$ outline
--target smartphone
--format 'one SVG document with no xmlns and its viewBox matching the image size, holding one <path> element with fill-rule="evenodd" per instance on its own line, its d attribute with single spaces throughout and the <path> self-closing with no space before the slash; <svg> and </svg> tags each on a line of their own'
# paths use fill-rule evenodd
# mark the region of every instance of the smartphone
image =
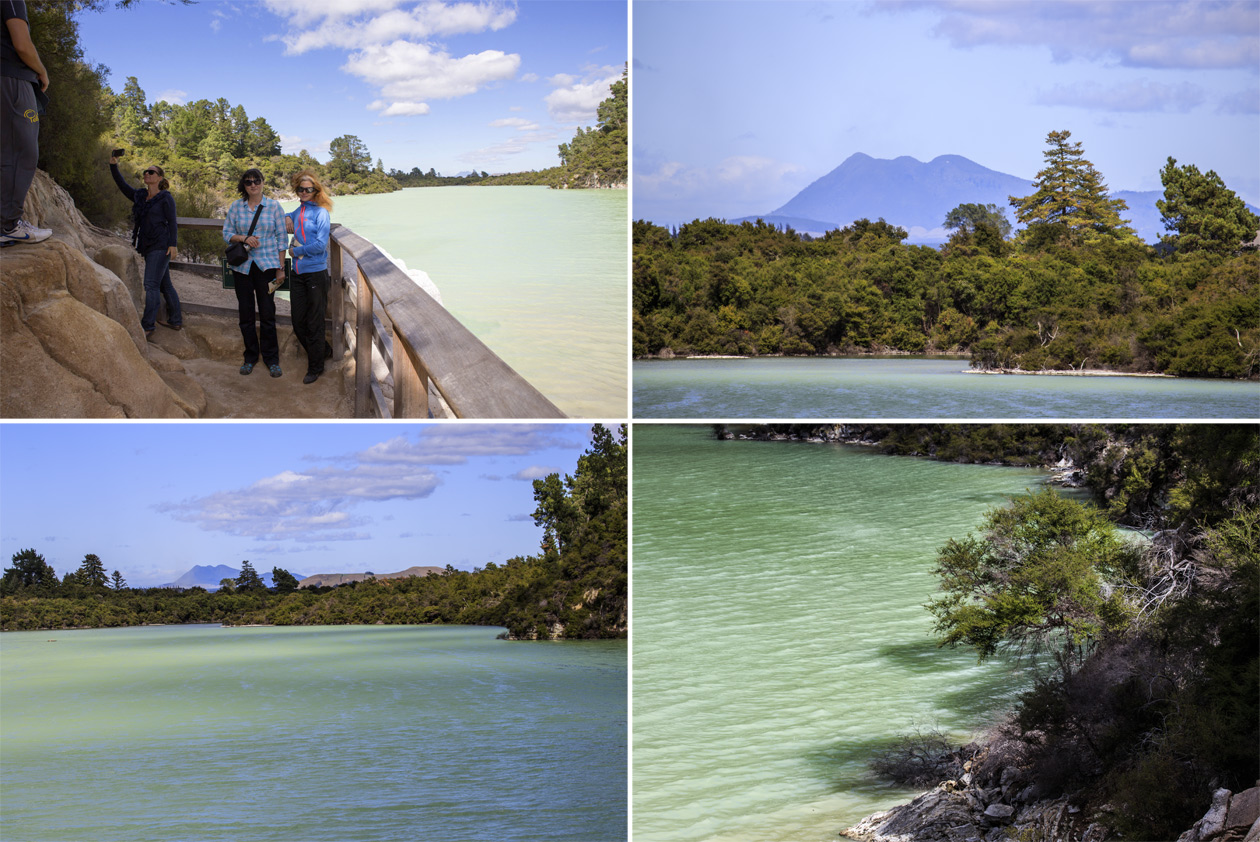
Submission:
<svg viewBox="0 0 1260 842">
<path fill-rule="evenodd" d="M 118 148 L 112 150 L 112 157 L 121 157 L 125 155 L 125 149 Z"/>
</svg>

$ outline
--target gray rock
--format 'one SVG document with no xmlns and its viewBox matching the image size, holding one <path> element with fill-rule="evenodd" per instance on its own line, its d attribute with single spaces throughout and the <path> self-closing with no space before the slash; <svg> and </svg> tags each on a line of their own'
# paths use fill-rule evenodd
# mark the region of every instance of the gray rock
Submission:
<svg viewBox="0 0 1260 842">
<path fill-rule="evenodd" d="M 1015 812 L 1015 808 L 1009 805 L 1000 803 L 993 803 L 988 806 L 984 812 L 984 816 L 990 819 L 1003 821 L 1011 819 Z"/>
</svg>

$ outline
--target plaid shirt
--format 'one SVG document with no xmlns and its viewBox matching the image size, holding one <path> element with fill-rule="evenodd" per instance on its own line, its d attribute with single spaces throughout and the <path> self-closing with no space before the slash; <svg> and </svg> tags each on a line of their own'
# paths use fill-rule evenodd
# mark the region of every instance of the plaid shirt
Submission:
<svg viewBox="0 0 1260 842">
<path fill-rule="evenodd" d="M 288 240 L 285 224 L 285 215 L 279 202 L 273 199 L 262 197 L 262 210 L 253 234 L 261 241 L 258 247 L 250 250 L 250 259 L 241 265 L 233 265 L 234 269 L 244 274 L 249 274 L 251 263 L 257 264 L 263 270 L 280 268 L 281 264 L 281 253 L 287 250 Z M 245 199 L 238 199 L 229 207 L 223 228 L 223 238 L 226 244 L 235 234 L 246 235 L 249 231 L 254 213 Z"/>
</svg>

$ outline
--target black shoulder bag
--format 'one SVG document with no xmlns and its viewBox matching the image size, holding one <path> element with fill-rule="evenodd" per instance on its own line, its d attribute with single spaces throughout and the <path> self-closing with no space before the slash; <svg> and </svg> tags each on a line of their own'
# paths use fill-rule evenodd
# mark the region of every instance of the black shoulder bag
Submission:
<svg viewBox="0 0 1260 842">
<path fill-rule="evenodd" d="M 225 250 L 225 257 L 228 264 L 233 266 L 240 265 L 249 259 L 250 253 L 249 248 L 242 242 L 233 242 L 228 244 Z M 246 237 L 251 237 L 256 226 L 263 206 L 261 201 L 256 210 L 250 227 Z"/>
</svg>

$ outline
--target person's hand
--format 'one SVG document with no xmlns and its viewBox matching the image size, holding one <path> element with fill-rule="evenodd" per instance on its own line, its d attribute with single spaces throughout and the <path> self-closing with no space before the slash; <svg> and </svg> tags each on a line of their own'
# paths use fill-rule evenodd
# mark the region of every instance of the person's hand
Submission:
<svg viewBox="0 0 1260 842">
<path fill-rule="evenodd" d="M 285 216 L 286 224 L 286 231 L 289 235 L 294 233 L 294 228 L 293 221 L 291 217 Z"/>
<path fill-rule="evenodd" d="M 169 246 L 167 250 L 169 259 L 174 260 L 177 255 L 177 246 Z"/>
<path fill-rule="evenodd" d="M 41 91 L 46 92 L 49 86 L 49 76 L 45 73 L 37 72 L 37 77 L 41 85 Z"/>
<path fill-rule="evenodd" d="M 255 236 L 249 236 L 244 240 L 245 244 L 251 248 L 257 248 L 261 242 L 259 238 Z"/>
<path fill-rule="evenodd" d="M 117 165 L 120 159 L 115 156 L 111 156 L 109 162 L 112 165 Z"/>
</svg>

